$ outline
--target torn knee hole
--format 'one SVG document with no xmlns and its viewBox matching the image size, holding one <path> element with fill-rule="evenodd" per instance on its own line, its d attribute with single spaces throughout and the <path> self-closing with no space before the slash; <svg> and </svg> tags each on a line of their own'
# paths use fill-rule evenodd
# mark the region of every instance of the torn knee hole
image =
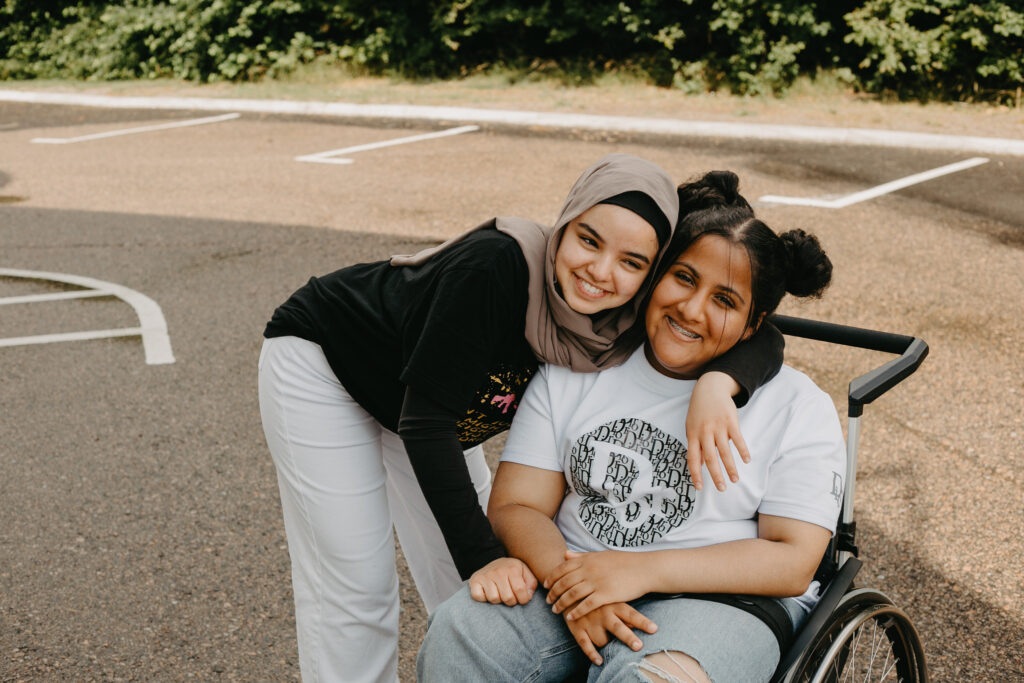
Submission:
<svg viewBox="0 0 1024 683">
<path fill-rule="evenodd" d="M 696 660 L 685 653 L 674 651 L 662 651 L 645 656 L 637 665 L 637 671 L 645 678 L 652 683 L 711 683 L 710 679 Z"/>
</svg>

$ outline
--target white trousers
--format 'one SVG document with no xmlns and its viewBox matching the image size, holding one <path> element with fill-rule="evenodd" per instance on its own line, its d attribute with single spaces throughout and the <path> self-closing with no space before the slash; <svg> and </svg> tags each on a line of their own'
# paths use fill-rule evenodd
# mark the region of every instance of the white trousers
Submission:
<svg viewBox="0 0 1024 683">
<path fill-rule="evenodd" d="M 395 530 L 428 613 L 463 586 L 440 531 L 418 485 L 400 438 L 380 425 L 348 393 L 334 375 L 319 345 L 296 337 L 265 339 L 259 362 L 259 401 L 265 435 L 276 467 L 291 565 L 301 675 L 304 682 L 396 682 L 399 600 L 392 525 Z M 467 463 L 484 510 L 490 491 L 490 473 L 480 446 L 466 451 Z"/>
</svg>

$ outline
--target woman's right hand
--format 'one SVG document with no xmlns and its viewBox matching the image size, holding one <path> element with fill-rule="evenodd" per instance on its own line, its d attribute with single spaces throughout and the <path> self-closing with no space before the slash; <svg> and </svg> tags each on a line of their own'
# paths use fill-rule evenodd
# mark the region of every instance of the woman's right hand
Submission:
<svg viewBox="0 0 1024 683">
<path fill-rule="evenodd" d="M 471 575 L 469 582 L 471 597 L 477 601 L 511 606 L 528 603 L 532 597 L 538 584 L 536 577 L 525 563 L 515 558 L 504 557 L 492 561 Z"/>
<path fill-rule="evenodd" d="M 604 605 L 575 620 L 565 622 L 567 626 L 584 653 L 595 665 L 599 666 L 604 662 L 598 650 L 610 641 L 610 636 L 616 637 L 634 651 L 638 651 L 642 647 L 642 643 L 632 629 L 639 629 L 649 634 L 657 632 L 657 625 L 627 603 L 620 602 Z"/>
<path fill-rule="evenodd" d="M 702 468 L 706 466 L 716 488 L 720 491 L 726 490 L 726 476 L 734 484 L 739 478 L 730 446 L 730 440 L 734 443 L 744 463 L 750 463 L 749 451 L 740 431 L 738 413 L 732 397 L 739 391 L 739 386 L 733 378 L 721 372 L 712 371 L 700 376 L 694 388 L 686 417 L 687 462 L 692 482 L 697 490 L 703 490 Z M 723 477 L 722 466 L 726 470 Z"/>
</svg>

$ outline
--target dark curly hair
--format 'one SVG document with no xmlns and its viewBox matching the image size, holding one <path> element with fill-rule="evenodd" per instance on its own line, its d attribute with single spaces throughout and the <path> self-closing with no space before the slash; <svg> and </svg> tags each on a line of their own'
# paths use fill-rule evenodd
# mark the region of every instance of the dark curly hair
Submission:
<svg viewBox="0 0 1024 683">
<path fill-rule="evenodd" d="M 739 178 L 731 171 L 712 171 L 695 181 L 679 186 L 680 218 L 677 228 L 658 269 L 655 282 L 659 280 L 685 250 L 698 239 L 706 235 L 718 235 L 746 248 L 751 270 L 752 303 L 748 323 L 757 326 L 763 318 L 775 311 L 782 298 L 787 292 L 799 297 L 818 297 L 831 282 L 832 264 L 815 236 L 798 229 L 777 234 L 754 215 L 752 207 L 738 191 Z"/>
</svg>

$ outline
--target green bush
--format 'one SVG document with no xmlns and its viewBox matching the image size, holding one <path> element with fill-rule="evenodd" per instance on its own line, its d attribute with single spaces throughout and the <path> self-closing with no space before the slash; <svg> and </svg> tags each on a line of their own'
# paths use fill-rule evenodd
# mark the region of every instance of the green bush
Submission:
<svg viewBox="0 0 1024 683">
<path fill-rule="evenodd" d="M 873 92 L 889 91 L 903 97 L 968 99 L 975 97 L 997 97 L 1024 83 L 1024 12 L 1014 9 L 1007 3 L 994 1 L 978 3 L 956 0 L 870 0 L 846 16 L 851 31 L 844 40 L 862 49 L 854 67 L 866 89 Z"/>
<path fill-rule="evenodd" d="M 416 3 L 389 0 L 142 0 L 61 2 L 54 0 L 0 0 L 0 78 L 114 79 L 170 77 L 193 80 L 251 80 L 279 76 L 309 62 L 344 63 L 375 73 L 392 73 L 415 78 L 447 78 L 489 69 L 553 72 L 571 80 L 585 81 L 612 68 L 639 72 L 657 84 L 690 90 L 721 89 L 747 94 L 781 93 L 799 76 L 827 70 L 854 75 L 859 88 L 907 97 L 996 98 L 1021 85 L 1024 42 L 1024 14 L 1006 2 L 954 0 L 567 0 L 428 0 Z"/>
</svg>

